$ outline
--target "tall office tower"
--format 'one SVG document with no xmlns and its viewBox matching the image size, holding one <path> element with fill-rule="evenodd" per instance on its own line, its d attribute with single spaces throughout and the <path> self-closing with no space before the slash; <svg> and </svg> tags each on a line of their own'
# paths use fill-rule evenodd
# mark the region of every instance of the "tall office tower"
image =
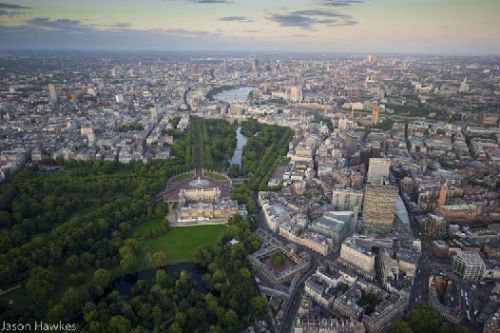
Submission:
<svg viewBox="0 0 500 333">
<path fill-rule="evenodd" d="M 342 117 L 338 119 L 338 130 L 345 133 L 347 130 L 352 128 L 352 122 L 347 119 L 348 118 Z"/>
<path fill-rule="evenodd" d="M 363 228 L 375 231 L 384 231 L 392 229 L 393 227 L 398 191 L 397 187 L 390 185 L 379 186 L 373 185 L 367 185 L 365 189 L 363 205 Z"/>
<path fill-rule="evenodd" d="M 302 90 L 300 87 L 296 86 L 292 86 L 290 89 L 290 100 L 293 102 L 301 102 L 303 98 L 302 91 Z"/>
<path fill-rule="evenodd" d="M 356 153 L 356 152 L 358 148 L 358 143 L 360 138 L 359 135 L 352 131 L 350 131 L 346 134 L 345 139 L 345 144 L 348 156 L 349 155 L 350 156 Z"/>
<path fill-rule="evenodd" d="M 373 126 L 378 124 L 379 123 L 380 113 L 380 107 L 376 106 L 375 105 L 372 109 L 371 121 L 371 125 Z"/>
<path fill-rule="evenodd" d="M 326 118 L 328 114 L 328 107 L 325 105 L 323 108 L 323 118 Z"/>
<path fill-rule="evenodd" d="M 461 84 L 459 90 L 460 93 L 468 93 L 469 89 L 469 84 L 467 82 L 467 77 L 465 77 L 465 78 Z"/>
<path fill-rule="evenodd" d="M 445 237 L 446 231 L 446 225 L 447 227 L 446 221 L 443 217 L 432 214 L 428 214 L 428 215 L 420 217 L 419 222 L 424 238 L 428 240 L 437 239 L 441 239 Z"/>
<path fill-rule="evenodd" d="M 258 72 L 260 67 L 259 60 L 255 59 L 253 59 L 252 66 L 252 71 L 254 72 Z"/>
<path fill-rule="evenodd" d="M 51 100 L 56 100 L 57 98 L 57 94 L 56 89 L 54 84 L 48 84 L 48 88 L 49 96 Z"/>
<path fill-rule="evenodd" d="M 150 109 L 150 113 L 152 120 L 157 121 L 158 121 L 158 112 L 156 106 L 152 106 Z"/>
<path fill-rule="evenodd" d="M 198 64 L 194 64 L 192 67 L 192 74 L 197 75 L 201 74 L 201 70 Z"/>
<path fill-rule="evenodd" d="M 384 184 L 384 179 L 387 179 L 389 176 L 391 161 L 390 159 L 380 158 L 369 158 L 369 165 L 367 177 L 367 184 L 380 185 Z"/>
<path fill-rule="evenodd" d="M 372 55 L 368 55 L 367 60 L 367 61 L 371 63 L 371 62 L 375 61 L 375 57 Z"/>
<path fill-rule="evenodd" d="M 87 141 L 88 146 L 92 146 L 95 142 L 96 140 L 96 136 L 93 128 L 91 123 L 86 123 L 81 126 L 81 135 L 86 137 L 88 142 Z"/>
<path fill-rule="evenodd" d="M 445 182 L 441 187 L 439 196 L 438 201 L 438 207 L 441 207 L 445 205 L 446 203 L 447 198 L 448 194 L 448 186 Z"/>
</svg>

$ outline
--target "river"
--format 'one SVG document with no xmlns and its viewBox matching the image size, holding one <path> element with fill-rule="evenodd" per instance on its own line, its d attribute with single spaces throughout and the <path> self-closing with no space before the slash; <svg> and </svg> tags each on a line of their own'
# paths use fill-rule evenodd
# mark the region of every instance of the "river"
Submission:
<svg viewBox="0 0 500 333">
<path fill-rule="evenodd" d="M 241 87 L 239 88 L 227 90 L 213 96 L 214 99 L 217 100 L 224 102 L 231 103 L 244 103 L 248 101 L 248 96 L 251 91 L 255 89 L 251 87 Z"/>
</svg>

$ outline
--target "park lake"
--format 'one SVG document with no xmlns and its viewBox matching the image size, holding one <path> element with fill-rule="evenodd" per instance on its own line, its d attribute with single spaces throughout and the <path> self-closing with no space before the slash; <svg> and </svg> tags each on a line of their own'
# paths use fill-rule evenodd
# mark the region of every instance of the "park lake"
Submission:
<svg viewBox="0 0 500 333">
<path fill-rule="evenodd" d="M 195 290 L 198 292 L 204 292 L 206 291 L 203 286 L 202 276 L 206 271 L 199 265 L 195 263 L 180 263 L 176 264 L 171 264 L 152 269 L 150 269 L 137 273 L 124 275 L 112 281 L 106 291 L 107 294 L 113 291 L 117 291 L 123 295 L 130 296 L 132 293 L 132 289 L 136 283 L 140 280 L 150 281 L 154 279 L 156 275 L 156 271 L 159 269 L 164 269 L 169 274 L 176 276 L 182 271 L 187 271 L 192 279 L 196 282 Z"/>
<path fill-rule="evenodd" d="M 214 99 L 217 100 L 228 103 L 243 103 L 248 101 L 248 94 L 255 88 L 249 87 L 240 87 L 235 89 L 226 90 L 214 96 Z M 236 136 L 237 134 L 237 145 L 230 161 L 231 164 L 239 165 L 241 168 L 242 151 L 248 140 L 246 136 L 241 133 L 241 126 L 237 128 Z"/>
<path fill-rule="evenodd" d="M 241 162 L 242 158 L 243 148 L 246 144 L 248 140 L 248 138 L 241 133 L 241 127 L 240 125 L 237 129 L 236 133 L 237 137 L 237 144 L 230 162 L 232 164 L 239 165 L 241 168 Z"/>
</svg>

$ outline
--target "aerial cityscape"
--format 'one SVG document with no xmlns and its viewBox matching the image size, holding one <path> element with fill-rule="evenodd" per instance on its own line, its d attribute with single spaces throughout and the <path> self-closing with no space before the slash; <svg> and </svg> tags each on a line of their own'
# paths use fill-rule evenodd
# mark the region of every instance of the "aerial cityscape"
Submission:
<svg viewBox="0 0 500 333">
<path fill-rule="evenodd" d="M 29 0 L 0 2 L 0 332 L 133 332 L 454 333 L 500 333 L 500 21 L 496 18 L 500 5 L 494 1 L 410 1 L 405 5 L 392 0 L 244 1 L 209 0 L 119 1 L 79 3 L 55 0 L 43 3 Z M 430 11 L 427 17 L 415 18 L 426 6 Z"/>
</svg>

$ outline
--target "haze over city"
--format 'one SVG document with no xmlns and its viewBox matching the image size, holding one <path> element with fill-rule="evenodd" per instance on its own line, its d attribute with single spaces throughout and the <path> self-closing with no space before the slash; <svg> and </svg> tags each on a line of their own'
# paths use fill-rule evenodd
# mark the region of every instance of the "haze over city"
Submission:
<svg viewBox="0 0 500 333">
<path fill-rule="evenodd" d="M 310 1 L 302 0 L 249 1 L 237 0 L 158 0 L 136 1 L 129 0 L 89 1 L 48 0 L 42 1 L 28 0 L 12 1 L 5 0 L 0 3 L 0 49 L 67 49 L 71 50 L 194 51 L 247 51 L 346 52 L 479 55 L 500 54 L 500 22 L 497 17 L 500 10 L 500 2 L 493 0 L 317 0 Z"/>
</svg>

